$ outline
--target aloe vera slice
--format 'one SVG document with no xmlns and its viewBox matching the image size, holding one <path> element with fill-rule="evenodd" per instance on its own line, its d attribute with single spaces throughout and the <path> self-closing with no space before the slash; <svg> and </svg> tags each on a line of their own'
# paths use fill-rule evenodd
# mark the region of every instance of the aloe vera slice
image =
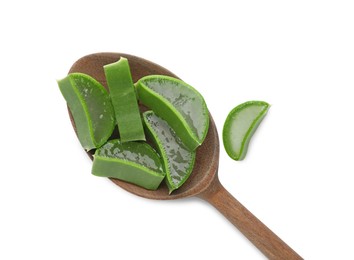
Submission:
<svg viewBox="0 0 354 260">
<path fill-rule="evenodd" d="M 150 190 L 156 190 L 159 186 L 165 176 L 160 158 L 156 151 L 146 143 L 142 142 L 131 142 L 123 143 L 117 139 L 109 141 L 95 152 L 92 169 L 92 174 L 96 176 L 117 178 L 124 181 L 132 183 Z"/>
<path fill-rule="evenodd" d="M 120 139 L 122 143 L 130 141 L 145 140 L 144 132 L 136 95 L 135 88 L 132 79 L 129 64 L 126 58 L 121 57 L 119 61 L 104 66 L 104 70 L 111 97 L 117 123 L 120 135 Z"/>
<path fill-rule="evenodd" d="M 115 124 L 114 112 L 108 92 L 98 81 L 88 75 L 80 73 L 72 73 L 63 79 L 58 81 L 59 88 L 68 105 L 74 120 L 79 141 L 85 150 L 90 150 L 99 147 L 105 143 L 112 134 Z"/>
<path fill-rule="evenodd" d="M 270 107 L 268 103 L 261 101 L 249 101 L 239 105 L 232 110 L 227 117 L 223 129 L 223 141 L 225 149 L 227 153 L 232 159 L 237 160 L 242 160 L 246 155 L 248 148 L 248 146 L 252 136 L 265 116 L 269 108 Z"/>
<path fill-rule="evenodd" d="M 209 113 L 205 101 L 199 92 L 189 85 L 182 81 L 172 77 L 157 75 L 152 75 L 141 78 L 136 84 L 139 100 L 145 105 L 153 110 L 158 116 L 167 121 L 188 149 L 192 151 L 196 149 L 204 140 L 208 131 L 209 123 Z"/>
<path fill-rule="evenodd" d="M 196 153 L 195 151 L 189 151 L 166 121 L 157 116 L 153 111 L 148 111 L 143 114 L 144 125 L 145 125 L 147 131 L 155 143 L 162 158 L 164 169 L 166 173 L 166 177 L 165 179 L 170 193 L 174 190 L 179 188 L 189 177 L 193 170 Z"/>
</svg>

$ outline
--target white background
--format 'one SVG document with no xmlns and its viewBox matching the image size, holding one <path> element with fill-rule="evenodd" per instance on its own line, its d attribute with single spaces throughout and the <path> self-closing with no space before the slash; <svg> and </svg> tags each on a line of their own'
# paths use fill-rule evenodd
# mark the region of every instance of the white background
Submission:
<svg viewBox="0 0 354 260">
<path fill-rule="evenodd" d="M 211 206 L 196 198 L 173 201 L 152 201 L 129 194 L 105 179 L 90 175 L 91 162 L 80 146 L 69 121 L 65 103 L 56 84 L 56 80 L 64 77 L 74 61 L 87 54 L 104 51 L 128 53 L 151 60 L 169 69 L 202 93 L 216 122 L 220 136 L 224 120 L 233 107 L 248 100 L 264 100 L 273 105 L 252 140 L 246 159 L 240 163 L 230 160 L 221 145 L 219 176 L 225 187 L 252 212 L 287 243 L 306 259 L 354 259 L 353 243 L 354 157 L 353 89 L 354 83 L 354 1 L 174 1 L 41 1 L 28 1 L 1 1 L 0 6 L 0 85 L 1 140 L 0 201 L 0 259 L 255 259 L 264 259 L 261 253 L 220 214 Z"/>
</svg>

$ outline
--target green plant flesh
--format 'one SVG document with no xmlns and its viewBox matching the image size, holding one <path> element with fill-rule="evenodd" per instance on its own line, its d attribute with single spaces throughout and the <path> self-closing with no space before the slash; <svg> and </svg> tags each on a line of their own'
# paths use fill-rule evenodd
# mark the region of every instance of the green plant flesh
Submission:
<svg viewBox="0 0 354 260">
<path fill-rule="evenodd" d="M 143 114 L 144 124 L 148 133 L 156 145 L 161 155 L 166 175 L 166 182 L 170 193 L 181 186 L 188 178 L 192 172 L 195 160 L 196 152 L 194 151 L 189 151 L 166 121 L 157 116 L 153 111 L 148 111 Z"/>
<path fill-rule="evenodd" d="M 119 61 L 104 66 L 104 70 L 108 85 L 113 106 L 115 111 L 115 115 L 119 131 L 121 143 L 122 142 L 141 140 L 145 140 L 145 137 L 140 113 L 137 101 L 135 89 L 131 76 L 129 64 L 127 59 L 122 57 Z"/>
<path fill-rule="evenodd" d="M 187 148 L 191 151 L 195 150 L 205 140 L 209 125 L 209 115 L 207 107 L 203 98 L 195 89 L 182 81 L 172 77 L 157 75 L 143 77 L 136 83 L 139 100 L 148 107 L 152 109 L 158 116 L 167 121 L 170 126 L 171 126 Z"/>
<path fill-rule="evenodd" d="M 114 112 L 108 92 L 100 83 L 88 75 L 79 73 L 72 73 L 63 79 L 58 81 L 58 84 L 61 92 L 67 103 L 74 120 L 79 141 L 85 150 L 90 150 L 94 148 L 97 148 L 104 144 L 112 134 L 115 124 Z"/>
<path fill-rule="evenodd" d="M 239 105 L 232 110 L 227 117 L 223 129 L 223 141 L 225 149 L 227 153 L 232 159 L 237 160 L 242 160 L 246 155 L 248 147 L 250 141 L 252 136 L 261 122 L 265 116 L 269 108 L 269 104 L 265 102 L 261 101 L 250 101 Z"/>
<path fill-rule="evenodd" d="M 160 75 L 152 75 L 141 78 L 134 86 L 127 58 L 120 57 L 119 61 L 103 66 L 109 92 L 98 81 L 88 75 L 81 73 L 72 73 L 57 83 L 67 103 L 73 118 L 77 134 L 81 144 L 86 151 L 96 149 L 93 158 L 92 174 L 96 176 L 114 178 L 137 185 L 150 190 L 156 190 L 164 179 L 170 193 L 182 186 L 192 174 L 196 158 L 196 148 L 201 145 L 206 137 L 209 127 L 209 113 L 205 102 L 201 94 L 188 84 L 176 78 Z M 141 103 L 152 110 L 146 112 L 141 116 L 137 96 Z M 119 126 L 119 139 L 109 140 L 112 136 L 115 125 Z M 158 153 L 146 142 L 145 131 L 154 143 Z"/>
<path fill-rule="evenodd" d="M 134 142 L 122 143 L 117 139 L 109 141 L 95 152 L 92 169 L 92 174 L 98 176 L 115 178 L 138 185 L 147 189 L 154 190 L 158 188 L 165 176 L 160 158 L 154 149 L 146 143 L 142 142 Z"/>
</svg>

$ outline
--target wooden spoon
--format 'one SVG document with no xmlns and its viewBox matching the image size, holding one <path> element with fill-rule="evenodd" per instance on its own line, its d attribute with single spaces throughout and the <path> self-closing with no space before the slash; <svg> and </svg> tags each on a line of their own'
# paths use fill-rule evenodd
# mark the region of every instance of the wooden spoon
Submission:
<svg viewBox="0 0 354 260">
<path fill-rule="evenodd" d="M 218 179 L 219 143 L 217 129 L 211 116 L 210 118 L 210 127 L 206 138 L 204 142 L 197 150 L 196 163 L 190 178 L 180 188 L 169 195 L 167 187 L 164 183 L 157 191 L 151 191 L 126 182 L 115 179 L 111 179 L 115 184 L 132 193 L 145 198 L 161 200 L 169 200 L 182 198 L 196 196 L 210 203 L 226 217 L 233 224 L 266 256 L 270 259 L 280 259 L 284 260 L 297 259 L 302 259 L 297 253 L 286 244 L 230 194 L 221 184 Z M 103 67 L 104 65 L 115 62 L 122 56 L 128 59 L 130 64 L 132 77 L 134 82 L 144 76 L 153 74 L 166 75 L 176 77 L 173 73 L 158 65 L 146 60 L 132 55 L 116 53 L 96 53 L 84 57 L 76 61 L 68 73 L 77 72 L 86 73 L 99 81 L 107 88 Z M 69 110 L 71 121 L 75 130 L 76 128 L 72 117 Z M 92 160 L 92 152 L 88 154 Z"/>
</svg>

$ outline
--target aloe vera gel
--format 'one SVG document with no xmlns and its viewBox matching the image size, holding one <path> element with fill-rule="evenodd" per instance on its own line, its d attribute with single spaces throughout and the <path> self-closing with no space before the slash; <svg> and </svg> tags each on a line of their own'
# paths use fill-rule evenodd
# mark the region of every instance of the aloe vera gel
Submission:
<svg viewBox="0 0 354 260">
<path fill-rule="evenodd" d="M 170 77 L 158 75 L 153 75 L 151 76 L 147 76 L 139 80 L 136 84 L 140 101 L 155 112 L 160 117 L 166 121 L 171 126 L 187 148 L 191 151 L 195 150 L 198 146 L 202 144 L 206 136 L 209 126 L 209 113 L 205 102 L 201 94 L 191 86 L 178 79 Z"/>
<path fill-rule="evenodd" d="M 61 92 L 66 101 L 74 120 L 79 141 L 84 149 L 88 151 L 94 148 L 98 148 L 106 142 L 113 132 L 115 121 L 114 113 L 110 97 L 106 89 L 97 81 L 93 78 L 85 74 L 79 73 L 72 73 L 63 79 L 58 81 L 58 84 Z"/>
<path fill-rule="evenodd" d="M 130 71 L 128 60 L 122 57 L 120 60 L 114 63 L 104 66 L 104 71 L 106 76 L 111 98 L 120 135 L 121 142 L 126 142 L 140 140 L 145 140 L 145 137 L 143 127 L 134 87 Z"/>
<path fill-rule="evenodd" d="M 269 108 L 269 104 L 265 102 L 261 101 L 249 101 L 239 105 L 232 110 L 227 117 L 223 129 L 223 141 L 225 149 L 227 153 L 232 159 L 237 160 L 242 160 L 245 158 L 251 138 L 267 113 Z"/>
<path fill-rule="evenodd" d="M 160 75 L 145 76 L 133 84 L 128 59 L 121 58 L 116 62 L 103 66 L 109 92 L 97 80 L 85 74 L 79 73 L 70 74 L 62 80 L 58 81 L 59 87 L 67 103 L 75 122 L 77 134 L 82 145 L 86 150 L 96 149 L 93 157 L 92 174 L 96 176 L 114 178 L 151 190 L 156 190 L 164 180 L 170 193 L 181 187 L 192 174 L 196 158 L 196 150 L 203 142 L 207 134 L 209 126 L 209 113 L 205 101 L 199 92 L 189 85 L 178 79 Z M 137 102 L 144 104 L 150 111 L 142 113 Z M 110 138 L 116 125 L 118 129 L 119 138 Z"/>
<path fill-rule="evenodd" d="M 192 172 L 196 155 L 196 151 L 189 151 L 175 132 L 166 121 L 159 117 L 152 111 L 146 111 L 143 115 L 145 125 L 148 133 L 155 143 L 159 151 L 162 158 L 162 162 L 166 173 L 166 182 L 170 193 L 174 190 L 179 188 L 188 178 Z"/>
<path fill-rule="evenodd" d="M 92 170 L 92 174 L 98 176 L 115 178 L 132 183 L 147 189 L 153 190 L 157 189 L 164 178 L 165 174 L 163 170 L 160 158 L 154 149 L 146 143 L 140 142 L 129 142 L 123 143 L 117 139 L 115 140 L 111 140 L 95 152 Z"/>
</svg>

